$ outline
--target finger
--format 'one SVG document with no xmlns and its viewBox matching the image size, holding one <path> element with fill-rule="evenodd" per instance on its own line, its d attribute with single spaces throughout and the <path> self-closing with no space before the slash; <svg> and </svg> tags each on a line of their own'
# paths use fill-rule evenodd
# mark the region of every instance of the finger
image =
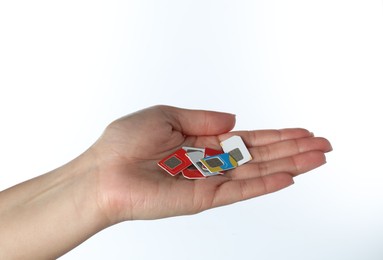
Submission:
<svg viewBox="0 0 383 260">
<path fill-rule="evenodd" d="M 248 199 L 262 195 L 280 190 L 293 184 L 293 180 L 291 176 L 287 173 L 276 173 L 278 174 L 268 175 L 262 177 L 243 180 L 233 180 L 225 182 L 217 188 L 213 202 L 213 207 L 225 205 Z"/>
<path fill-rule="evenodd" d="M 293 139 L 270 144 L 256 147 L 248 148 L 253 158 L 252 162 L 261 162 L 270 161 L 299 154 L 300 153 L 317 150 L 317 151 L 328 152 L 332 150 L 331 145 L 327 139 L 320 137 L 309 137 L 307 138 Z"/>
<path fill-rule="evenodd" d="M 236 180 L 252 178 L 264 176 L 274 174 L 280 172 L 286 172 L 293 176 L 296 176 L 314 169 L 326 163 L 326 158 L 323 152 L 319 151 L 311 151 L 303 153 L 293 156 L 284 158 L 271 161 L 267 161 L 259 163 L 251 163 L 245 164 L 240 167 L 238 167 L 231 171 L 226 173 L 229 177 Z"/>
<path fill-rule="evenodd" d="M 235 115 L 232 114 L 219 112 L 202 110 L 194 110 L 184 109 L 166 106 L 163 106 L 162 109 L 166 111 L 171 118 L 173 127 L 177 130 L 187 135 L 194 135 L 198 136 L 203 135 L 217 135 L 228 132 L 234 127 L 235 123 Z"/>
<path fill-rule="evenodd" d="M 288 128 L 290 129 L 272 130 L 265 130 L 243 131 L 235 131 L 228 133 L 219 136 L 221 142 L 222 141 L 234 135 L 237 135 L 241 136 L 247 146 L 250 147 L 270 144 L 286 140 L 301 138 L 307 137 L 311 137 L 314 135 L 307 130 L 302 128 Z"/>
</svg>

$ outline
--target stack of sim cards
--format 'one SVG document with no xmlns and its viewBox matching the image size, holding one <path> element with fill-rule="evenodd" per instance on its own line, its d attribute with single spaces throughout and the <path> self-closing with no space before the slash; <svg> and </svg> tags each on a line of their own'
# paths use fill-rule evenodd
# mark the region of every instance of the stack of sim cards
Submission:
<svg viewBox="0 0 383 260">
<path fill-rule="evenodd" d="M 167 157 L 161 160 L 158 165 L 170 174 L 174 176 L 180 173 L 186 178 L 191 179 L 200 179 L 216 175 L 223 174 L 223 172 L 237 167 L 251 160 L 252 158 L 249 152 L 240 136 L 233 136 L 221 142 L 222 151 L 206 148 L 183 147 Z"/>
</svg>

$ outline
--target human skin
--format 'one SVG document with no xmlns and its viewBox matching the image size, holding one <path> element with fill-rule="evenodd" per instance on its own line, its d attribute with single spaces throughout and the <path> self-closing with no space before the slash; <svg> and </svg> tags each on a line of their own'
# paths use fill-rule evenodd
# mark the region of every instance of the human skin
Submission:
<svg viewBox="0 0 383 260">
<path fill-rule="evenodd" d="M 314 137 L 310 131 L 300 128 L 275 130 L 231 131 L 235 124 L 235 115 L 210 111 L 184 109 L 167 106 L 154 106 L 123 117 L 111 123 L 105 130 L 101 137 L 85 152 L 70 162 L 52 171 L 0 192 L 0 259 L 54 259 L 64 254 L 101 230 L 123 221 L 146 219 L 155 219 L 183 215 L 195 214 L 205 210 L 249 199 L 285 188 L 293 184 L 294 177 L 320 166 L 326 162 L 325 153 L 332 150 L 330 142 L 323 137 Z M 254 158 L 250 162 L 224 174 L 200 180 L 188 180 L 179 175 L 173 177 L 158 166 L 157 162 L 183 146 L 219 148 L 219 143 L 233 135 L 240 135 Z"/>
</svg>

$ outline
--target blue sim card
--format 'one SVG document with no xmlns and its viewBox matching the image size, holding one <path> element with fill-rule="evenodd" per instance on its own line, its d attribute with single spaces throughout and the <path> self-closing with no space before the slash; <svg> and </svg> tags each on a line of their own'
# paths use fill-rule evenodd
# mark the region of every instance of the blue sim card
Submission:
<svg viewBox="0 0 383 260">
<path fill-rule="evenodd" d="M 200 162 L 212 173 L 229 170 L 234 168 L 238 166 L 238 164 L 234 158 L 228 153 L 223 153 L 216 155 L 212 156 L 201 159 Z"/>
</svg>

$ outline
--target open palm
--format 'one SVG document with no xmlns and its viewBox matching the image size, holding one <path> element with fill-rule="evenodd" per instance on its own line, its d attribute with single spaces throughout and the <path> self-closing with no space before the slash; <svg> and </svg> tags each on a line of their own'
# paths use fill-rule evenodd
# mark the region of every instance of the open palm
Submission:
<svg viewBox="0 0 383 260">
<path fill-rule="evenodd" d="M 236 117 L 231 114 L 207 111 L 181 109 L 167 106 L 155 106 L 124 117 L 112 123 L 92 148 L 98 158 L 99 186 L 97 197 L 105 212 L 114 223 L 131 219 L 150 219 L 196 213 L 210 208 L 224 205 L 251 198 L 279 190 L 292 184 L 294 176 L 308 171 L 325 163 L 325 153 L 331 150 L 331 145 L 326 139 L 315 137 L 308 131 L 304 129 L 265 130 L 228 132 L 234 127 Z M 219 143 L 235 134 L 242 137 L 254 159 L 250 162 L 222 175 L 200 180 L 189 180 L 180 175 L 173 177 L 156 165 L 158 161 L 183 146 L 219 148 Z"/>
</svg>

